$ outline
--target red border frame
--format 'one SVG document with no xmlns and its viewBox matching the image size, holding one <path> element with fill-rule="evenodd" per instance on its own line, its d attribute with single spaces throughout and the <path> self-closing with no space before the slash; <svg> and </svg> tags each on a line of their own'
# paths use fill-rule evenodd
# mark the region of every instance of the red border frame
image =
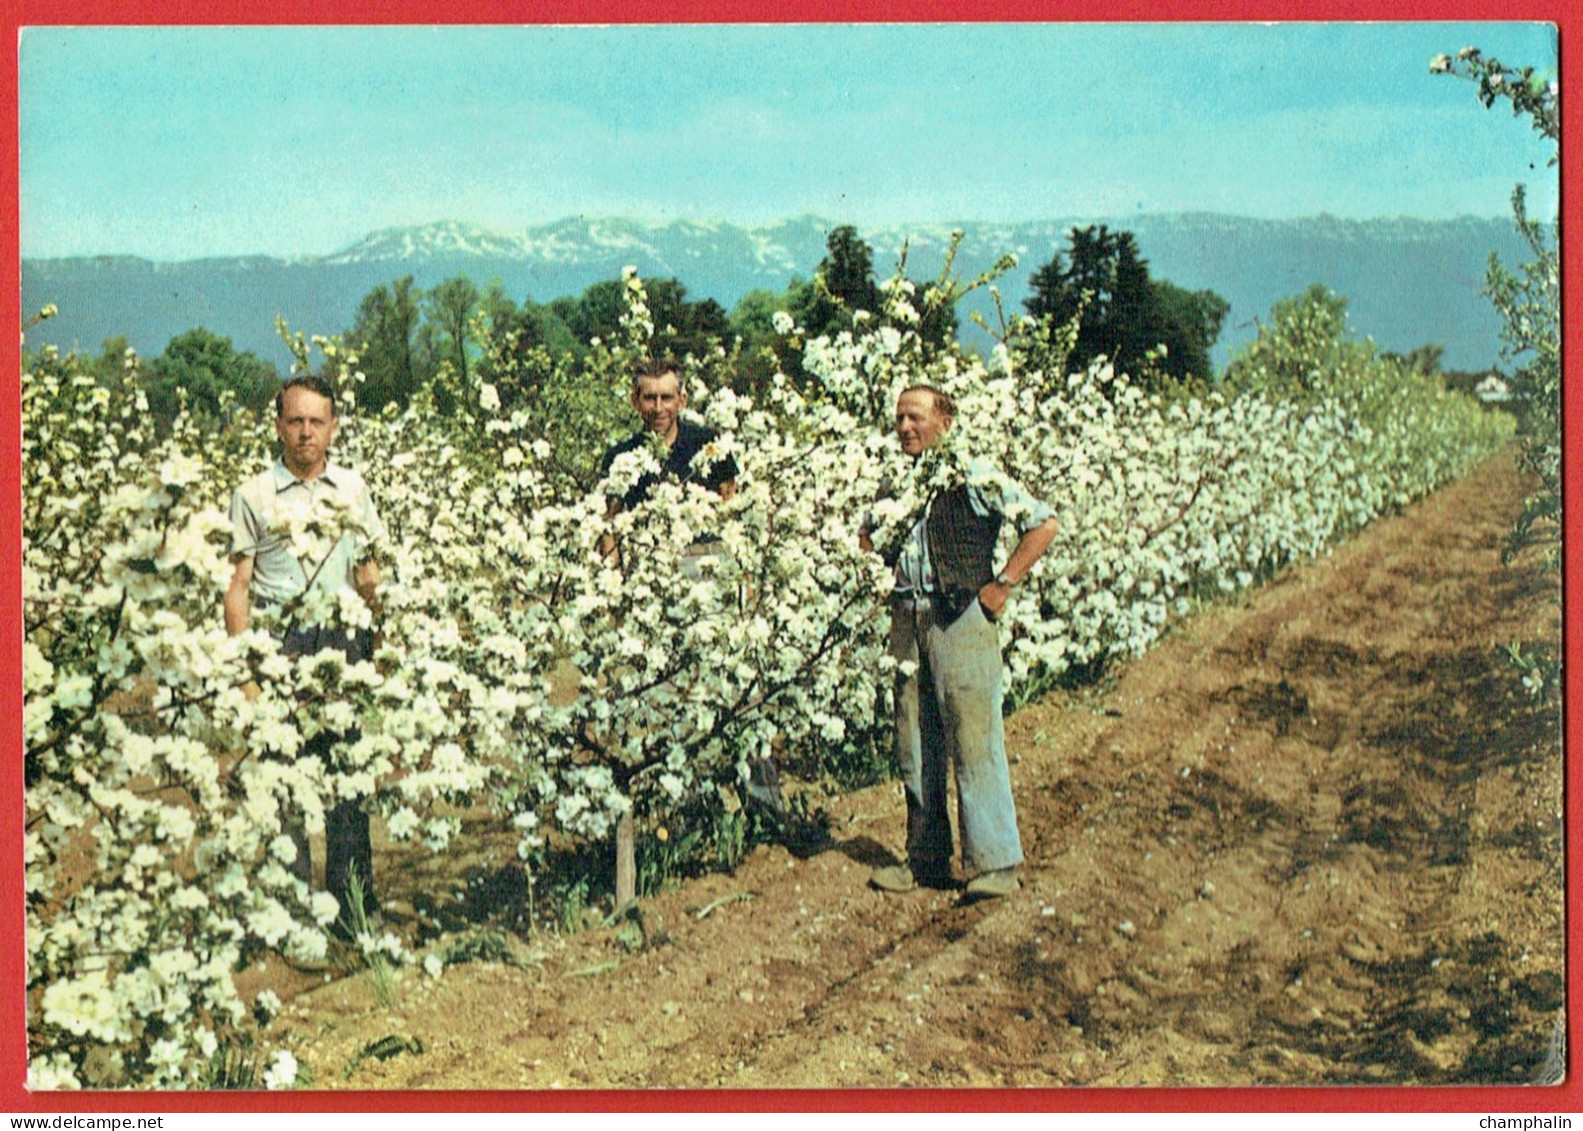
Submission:
<svg viewBox="0 0 1583 1131">
<path fill-rule="evenodd" d="M 32 1093 L 25 1091 L 23 964 L 21 717 L 19 343 L 9 333 L 0 335 L 0 683 L 0 897 L 0 1092 L 0 1109 L 16 1113 L 297 1111 L 542 1112 L 807 1110 L 1074 1112 L 1466 1112 L 1557 1114 L 1583 1111 L 1583 1075 L 1574 1066 L 1566 1083 L 1555 1087 L 1362 1088 L 1358 1087 L 1154 1089 L 624 1091 L 554 1092 Z M 439 14 L 430 0 L 278 0 L 268 6 L 235 0 L 20 0 L 5 13 L 11 47 L 0 62 L 0 148 L 13 159 L 0 163 L 1 190 L 10 205 L 0 216 L 0 325 L 21 325 L 18 207 L 17 28 L 30 25 L 504 23 L 959 22 L 968 10 L 974 20 L 1017 22 L 1083 19 L 1077 0 L 999 0 L 965 9 L 958 0 L 911 0 L 907 3 L 744 0 L 549 0 L 531 5 L 483 0 Z M 1107 21 L 1506 20 L 1551 22 L 1560 26 L 1563 80 L 1577 75 L 1583 36 L 1561 0 L 1382 2 L 1378 0 L 1265 0 L 1251 9 L 1237 0 L 1191 0 L 1166 6 L 1158 0 L 1113 0 L 1105 12 Z M 1580 325 L 1577 211 L 1579 192 L 1562 170 L 1564 326 Z M 1569 863 L 1583 858 L 1583 825 L 1577 812 L 1583 772 L 1574 756 L 1566 768 L 1566 849 Z M 1578 917 L 1568 915 L 1567 984 L 1572 1016 L 1583 1014 L 1583 956 Z M 1566 366 L 1565 452 L 1578 452 L 1577 364 Z M 1566 532 L 1576 534 L 1583 475 L 1575 457 L 1565 466 Z M 1577 639 L 1581 612 L 1575 598 L 1566 604 L 1563 643 Z M 1579 555 L 1567 552 L 1563 576 L 1568 595 L 1577 593 Z M 1563 151 L 1576 152 L 1578 114 L 1563 115 Z M 1567 670 L 1567 702 L 1579 703 L 1583 674 L 1575 665 Z M 1567 716 L 1567 747 L 1575 753 L 1583 726 L 1574 710 Z"/>
</svg>

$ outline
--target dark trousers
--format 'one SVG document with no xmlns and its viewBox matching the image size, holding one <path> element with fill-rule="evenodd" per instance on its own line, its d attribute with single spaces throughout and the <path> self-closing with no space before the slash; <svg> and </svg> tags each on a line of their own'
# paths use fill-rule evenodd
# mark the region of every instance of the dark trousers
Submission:
<svg viewBox="0 0 1583 1131">
<path fill-rule="evenodd" d="M 325 816 L 326 861 L 325 868 L 325 888 L 341 906 L 340 920 L 350 925 L 352 918 L 351 882 L 354 875 L 358 878 L 364 913 L 371 916 L 379 910 L 379 901 L 374 889 L 369 817 L 357 800 L 342 800 L 327 808 Z M 319 626 L 293 627 L 287 630 L 282 649 L 287 656 L 310 655 L 329 648 L 340 651 L 350 663 L 368 659 L 372 651 L 372 635 L 364 630 L 346 630 Z M 312 859 L 308 836 L 300 820 L 292 820 L 285 830 L 299 850 L 292 871 L 306 883 L 312 886 Z M 304 744 L 303 755 L 321 757 L 328 763 L 333 745 L 358 741 L 359 733 L 355 728 L 346 734 L 321 733 Z"/>
</svg>

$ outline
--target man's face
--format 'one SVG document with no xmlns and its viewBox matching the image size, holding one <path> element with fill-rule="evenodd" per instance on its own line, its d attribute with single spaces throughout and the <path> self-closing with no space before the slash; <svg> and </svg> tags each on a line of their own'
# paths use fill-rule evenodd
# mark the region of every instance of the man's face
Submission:
<svg viewBox="0 0 1583 1131">
<path fill-rule="evenodd" d="M 300 477 L 312 477 L 323 471 L 329 447 L 338 424 L 329 399 L 307 388 L 296 386 L 286 390 L 276 420 L 277 434 L 283 446 L 283 459 L 289 471 Z"/>
<path fill-rule="evenodd" d="M 658 376 L 646 376 L 638 378 L 638 385 L 631 395 L 632 404 L 642 419 L 647 430 L 662 437 L 667 444 L 674 442 L 679 414 L 686 404 L 686 396 L 675 373 L 666 373 Z"/>
<path fill-rule="evenodd" d="M 903 451 L 912 456 L 917 456 L 937 443 L 952 422 L 952 418 L 940 412 L 932 394 L 922 390 L 909 390 L 899 397 L 896 409 L 896 429 Z"/>
</svg>

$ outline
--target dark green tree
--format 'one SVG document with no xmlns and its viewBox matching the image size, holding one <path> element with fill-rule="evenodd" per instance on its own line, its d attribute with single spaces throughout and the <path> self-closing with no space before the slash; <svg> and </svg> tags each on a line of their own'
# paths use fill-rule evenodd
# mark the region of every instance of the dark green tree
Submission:
<svg viewBox="0 0 1583 1131">
<path fill-rule="evenodd" d="M 1179 379 L 1190 375 L 1208 379 L 1213 373 L 1211 351 L 1221 332 L 1230 309 L 1230 303 L 1212 290 L 1189 291 L 1163 279 L 1153 281 L 1153 294 L 1160 323 L 1161 340 L 1169 348 L 1163 367 Z"/>
<path fill-rule="evenodd" d="M 581 349 L 573 332 L 552 309 L 525 298 L 520 307 L 504 293 L 501 285 L 496 281 L 486 288 L 481 300 L 481 307 L 488 325 L 488 346 L 479 362 L 479 371 L 483 379 L 495 384 L 504 405 L 512 408 L 525 396 L 540 391 L 557 362 L 566 358 L 580 356 Z"/>
<path fill-rule="evenodd" d="M 576 300 L 557 299 L 550 308 L 567 323 L 579 343 L 585 346 L 595 337 L 608 342 L 620 336 L 620 319 L 627 310 L 623 283 L 618 279 L 599 281 L 586 288 Z"/>
<path fill-rule="evenodd" d="M 1442 375 L 1442 362 L 1445 348 L 1443 344 L 1427 343 L 1416 347 L 1405 354 L 1393 351 L 1382 351 L 1381 358 L 1398 362 L 1410 370 L 1426 376 Z"/>
<path fill-rule="evenodd" d="M 1114 283 L 1108 310 L 1108 323 L 1105 327 L 1108 338 L 1115 343 L 1114 355 L 1123 368 L 1140 369 L 1148 352 L 1165 341 L 1164 322 L 1150 277 L 1147 262 L 1140 253 L 1134 236 L 1129 232 L 1119 232 L 1116 236 Z"/>
<path fill-rule="evenodd" d="M 236 351 L 231 339 L 198 327 L 172 338 L 163 353 L 149 364 L 145 388 L 151 414 L 162 423 L 172 420 L 178 411 L 183 395 L 195 419 L 206 428 L 225 424 L 224 394 L 233 394 L 240 406 L 262 411 L 269 403 L 281 381 L 273 364 L 247 351 Z"/>
<path fill-rule="evenodd" d="M 883 299 L 874 280 L 873 249 L 858 236 L 854 226 L 843 225 L 834 229 L 827 238 L 827 254 L 819 267 L 829 293 L 850 311 L 865 310 L 877 315 Z"/>
<path fill-rule="evenodd" d="M 708 298 L 695 302 L 688 300 L 685 284 L 672 278 L 646 282 L 648 303 L 655 327 L 653 352 L 680 358 L 689 355 L 702 358 L 715 343 L 729 341 L 732 335 L 728 313 L 714 300 Z"/>
<path fill-rule="evenodd" d="M 655 330 L 650 349 L 656 354 L 680 358 L 690 355 L 702 358 L 715 342 L 729 342 L 732 336 L 731 322 L 726 310 L 711 298 L 695 302 L 688 298 L 685 284 L 673 277 L 644 280 L 648 308 Z M 574 303 L 563 300 L 552 302 L 548 310 L 563 319 L 579 342 L 585 344 L 595 337 L 608 342 L 621 336 L 621 319 L 627 310 L 624 284 L 619 280 L 607 280 L 590 285 Z"/>
<path fill-rule="evenodd" d="M 793 307 L 790 311 L 811 338 L 853 328 L 852 314 L 860 309 L 878 317 L 883 299 L 874 277 L 872 248 L 860 238 L 852 225 L 840 225 L 827 235 L 827 253 L 816 270 L 814 279 L 793 291 Z"/>
<path fill-rule="evenodd" d="M 413 276 L 406 275 L 368 293 L 360 303 L 356 321 L 345 337 L 361 352 L 360 363 L 366 379 L 360 393 L 362 406 L 375 412 L 391 402 L 403 407 L 429 375 L 428 367 L 420 361 L 417 339 L 421 316 L 422 293 L 413 287 Z"/>
<path fill-rule="evenodd" d="M 749 290 L 731 310 L 730 322 L 731 333 L 742 342 L 732 385 L 740 392 L 760 397 L 769 386 L 769 380 L 777 372 L 798 372 L 801 365 L 801 347 L 777 331 L 774 321 L 778 309 L 789 313 L 797 307 L 796 299 L 807 286 L 807 280 L 792 277 L 790 287 L 778 294 L 772 290 Z"/>
<path fill-rule="evenodd" d="M 767 389 L 771 377 L 777 372 L 798 373 L 800 364 L 800 347 L 775 330 L 774 317 L 775 312 L 790 312 L 797 307 L 796 298 L 808 284 L 805 280 L 794 277 L 788 289 L 779 293 L 766 289 L 755 289 L 743 295 L 729 315 L 730 332 L 742 343 L 733 383 L 737 391 L 758 397 Z"/>
<path fill-rule="evenodd" d="M 464 387 L 469 374 L 469 346 L 472 336 L 472 319 L 480 304 L 481 296 L 477 286 L 465 276 L 456 276 L 443 281 L 424 297 L 425 323 L 431 330 L 437 360 L 450 362 Z"/>
<path fill-rule="evenodd" d="M 1221 329 L 1230 304 L 1210 290 L 1190 292 L 1153 277 L 1132 233 L 1099 225 L 1071 229 L 1067 254 L 1059 251 L 1030 278 L 1030 294 L 1023 304 L 1032 316 L 1059 325 L 1079 318 L 1077 336 L 1068 364 L 1083 368 L 1101 356 L 1140 380 L 1207 378 L 1213 372 L 1209 353 Z"/>
</svg>

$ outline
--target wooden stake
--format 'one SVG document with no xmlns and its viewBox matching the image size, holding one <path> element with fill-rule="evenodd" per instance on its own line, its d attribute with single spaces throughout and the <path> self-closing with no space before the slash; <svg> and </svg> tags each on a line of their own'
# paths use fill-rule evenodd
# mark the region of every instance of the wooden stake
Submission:
<svg viewBox="0 0 1583 1131">
<path fill-rule="evenodd" d="M 615 911 L 619 912 L 634 902 L 636 876 L 634 822 L 630 810 L 619 819 L 616 831 L 616 858 Z"/>
</svg>

